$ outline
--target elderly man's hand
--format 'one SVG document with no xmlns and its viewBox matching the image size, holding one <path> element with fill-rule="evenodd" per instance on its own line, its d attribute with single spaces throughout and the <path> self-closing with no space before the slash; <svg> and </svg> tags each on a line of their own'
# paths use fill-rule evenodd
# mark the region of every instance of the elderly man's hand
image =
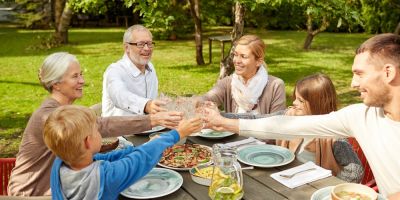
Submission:
<svg viewBox="0 0 400 200">
<path fill-rule="evenodd" d="M 152 127 L 160 125 L 166 127 L 170 129 L 175 129 L 179 124 L 179 123 L 183 118 L 183 113 L 181 112 L 174 111 L 171 111 L 167 112 L 158 112 L 154 114 L 151 114 L 150 117 Z"/>
<path fill-rule="evenodd" d="M 168 110 L 162 107 L 166 104 L 166 102 L 161 100 L 151 100 L 147 102 L 145 106 L 144 112 L 148 114 L 154 114 L 158 112 L 163 112 Z"/>
</svg>

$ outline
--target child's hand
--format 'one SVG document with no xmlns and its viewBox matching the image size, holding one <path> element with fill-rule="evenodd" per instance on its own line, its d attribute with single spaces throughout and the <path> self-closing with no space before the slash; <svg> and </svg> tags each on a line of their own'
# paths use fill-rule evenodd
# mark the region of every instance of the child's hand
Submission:
<svg viewBox="0 0 400 200">
<path fill-rule="evenodd" d="M 178 127 L 177 130 L 179 134 L 181 139 L 195 132 L 199 132 L 202 129 L 203 125 L 203 121 L 198 117 L 199 118 L 194 118 L 187 120 L 183 120 L 180 122 Z"/>
</svg>

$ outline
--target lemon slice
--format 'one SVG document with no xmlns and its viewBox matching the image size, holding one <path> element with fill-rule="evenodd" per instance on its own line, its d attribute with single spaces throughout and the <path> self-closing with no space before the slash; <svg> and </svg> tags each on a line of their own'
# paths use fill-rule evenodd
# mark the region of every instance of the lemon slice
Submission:
<svg viewBox="0 0 400 200">
<path fill-rule="evenodd" d="M 217 193 L 226 194 L 230 194 L 234 193 L 234 190 L 232 188 L 228 187 L 221 187 L 216 190 Z"/>
</svg>

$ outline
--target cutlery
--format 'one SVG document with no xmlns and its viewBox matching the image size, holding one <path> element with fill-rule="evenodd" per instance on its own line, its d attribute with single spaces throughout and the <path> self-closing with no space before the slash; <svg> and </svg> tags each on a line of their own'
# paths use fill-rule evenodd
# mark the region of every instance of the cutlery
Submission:
<svg viewBox="0 0 400 200">
<path fill-rule="evenodd" d="M 289 179 L 293 177 L 298 174 L 309 171 L 316 170 L 316 168 L 308 168 L 310 169 L 301 170 L 291 174 L 278 174 L 282 177 L 287 178 Z"/>
<path fill-rule="evenodd" d="M 242 167 L 241 169 L 243 170 L 254 169 L 254 166 L 250 166 L 246 167 Z"/>
</svg>

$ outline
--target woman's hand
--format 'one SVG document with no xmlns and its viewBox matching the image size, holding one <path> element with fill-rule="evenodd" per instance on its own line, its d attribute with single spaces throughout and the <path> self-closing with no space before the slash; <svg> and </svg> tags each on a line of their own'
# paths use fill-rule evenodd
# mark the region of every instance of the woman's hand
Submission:
<svg viewBox="0 0 400 200">
<path fill-rule="evenodd" d="M 219 111 L 213 108 L 204 108 L 203 111 L 203 119 L 205 122 L 205 128 L 214 129 L 212 130 L 220 131 L 224 131 L 223 124 L 223 122 L 222 122 L 224 118 L 220 115 Z"/>
</svg>

